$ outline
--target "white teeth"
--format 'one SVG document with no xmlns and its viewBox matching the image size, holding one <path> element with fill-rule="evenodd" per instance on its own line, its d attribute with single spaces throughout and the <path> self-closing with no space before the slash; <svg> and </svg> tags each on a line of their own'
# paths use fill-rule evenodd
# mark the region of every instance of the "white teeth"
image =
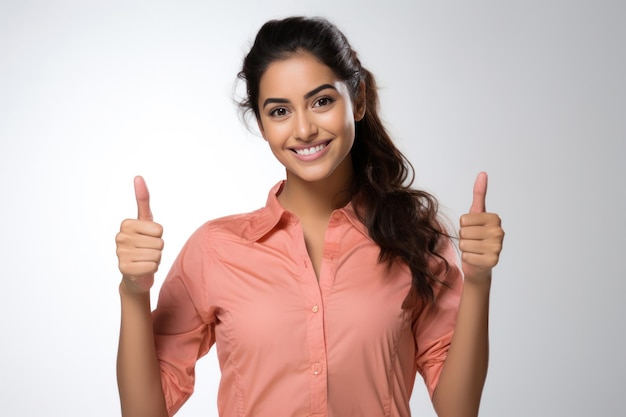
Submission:
<svg viewBox="0 0 626 417">
<path fill-rule="evenodd" d="M 296 150 L 297 155 L 304 155 L 302 156 L 311 155 L 317 153 L 323 150 L 326 146 L 325 144 L 322 144 L 317 146 L 309 148 Z"/>
</svg>

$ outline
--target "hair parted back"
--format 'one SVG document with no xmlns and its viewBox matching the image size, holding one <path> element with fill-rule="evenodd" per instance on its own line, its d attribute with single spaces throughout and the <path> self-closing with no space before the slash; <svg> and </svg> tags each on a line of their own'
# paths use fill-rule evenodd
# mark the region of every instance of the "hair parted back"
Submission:
<svg viewBox="0 0 626 417">
<path fill-rule="evenodd" d="M 432 271 L 428 262 L 434 260 L 442 267 L 447 269 L 449 265 L 437 251 L 442 237 L 446 234 L 439 221 L 437 200 L 429 193 L 411 188 L 415 176 L 412 165 L 393 143 L 378 114 L 379 103 L 375 79 L 369 71 L 364 68 L 343 33 L 334 25 L 324 18 L 290 17 L 285 19 L 268 21 L 260 29 L 238 75 L 246 84 L 246 97 L 239 103 L 244 112 L 252 112 L 259 119 L 259 89 L 261 78 L 271 63 L 287 59 L 300 53 L 308 53 L 333 70 L 336 76 L 346 84 L 354 101 L 359 95 L 361 84 L 365 83 L 366 99 L 365 116 L 356 123 L 355 140 L 351 152 L 354 173 L 351 193 L 353 206 L 366 226 L 371 237 L 380 247 L 379 262 L 387 262 L 389 266 L 398 258 L 407 264 L 412 274 L 412 286 L 402 308 L 417 311 L 434 301 L 433 285 L 444 284 L 437 276 L 438 271 Z"/>
</svg>

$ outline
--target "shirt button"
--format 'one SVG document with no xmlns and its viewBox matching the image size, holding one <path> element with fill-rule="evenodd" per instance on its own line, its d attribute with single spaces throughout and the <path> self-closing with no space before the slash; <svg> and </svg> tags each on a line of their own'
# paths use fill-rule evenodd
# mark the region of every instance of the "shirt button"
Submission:
<svg viewBox="0 0 626 417">
<path fill-rule="evenodd" d="M 341 214 L 338 212 L 334 212 L 332 216 L 333 220 L 337 220 L 336 221 L 340 219 L 341 218 Z"/>
<path fill-rule="evenodd" d="M 318 362 L 316 362 L 312 367 L 312 373 L 315 375 L 319 375 L 321 372 L 321 364 Z"/>
<path fill-rule="evenodd" d="M 315 304 L 312 308 L 312 312 L 315 313 L 317 313 L 319 311 L 319 307 L 316 305 Z"/>
</svg>

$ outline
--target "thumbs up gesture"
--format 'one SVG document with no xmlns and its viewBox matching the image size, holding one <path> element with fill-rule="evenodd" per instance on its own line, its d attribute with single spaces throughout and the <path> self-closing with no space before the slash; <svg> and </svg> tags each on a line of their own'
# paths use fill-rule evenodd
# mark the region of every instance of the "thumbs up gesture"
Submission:
<svg viewBox="0 0 626 417">
<path fill-rule="evenodd" d="M 468 213 L 460 217 L 459 246 L 461 253 L 462 269 L 466 280 L 490 279 L 492 269 L 498 262 L 504 236 L 500 218 L 497 214 L 486 212 L 487 173 L 481 172 L 476 179 L 473 191 L 473 201 Z"/>
<path fill-rule="evenodd" d="M 158 268 L 164 243 L 161 238 L 163 231 L 162 226 L 154 222 L 150 206 L 149 193 L 143 177 L 137 176 L 134 180 L 135 193 L 138 210 L 137 219 L 127 219 L 122 222 L 119 232 L 116 237 L 117 254 L 119 262 L 119 269 L 122 273 L 125 289 L 134 293 L 145 293 L 149 291 L 154 281 L 154 274 Z"/>
</svg>

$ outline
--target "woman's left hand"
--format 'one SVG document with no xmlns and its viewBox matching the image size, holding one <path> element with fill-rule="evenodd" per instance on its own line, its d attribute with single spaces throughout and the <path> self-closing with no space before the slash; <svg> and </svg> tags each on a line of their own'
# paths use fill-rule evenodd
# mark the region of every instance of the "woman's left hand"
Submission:
<svg viewBox="0 0 626 417">
<path fill-rule="evenodd" d="M 486 213 L 485 203 L 487 188 L 487 174 L 481 171 L 476 178 L 473 191 L 473 201 L 469 213 L 460 217 L 459 246 L 461 253 L 462 269 L 466 280 L 488 280 L 491 276 L 491 270 L 498 262 L 505 233 L 501 226 L 501 219 L 496 213 Z"/>
</svg>

